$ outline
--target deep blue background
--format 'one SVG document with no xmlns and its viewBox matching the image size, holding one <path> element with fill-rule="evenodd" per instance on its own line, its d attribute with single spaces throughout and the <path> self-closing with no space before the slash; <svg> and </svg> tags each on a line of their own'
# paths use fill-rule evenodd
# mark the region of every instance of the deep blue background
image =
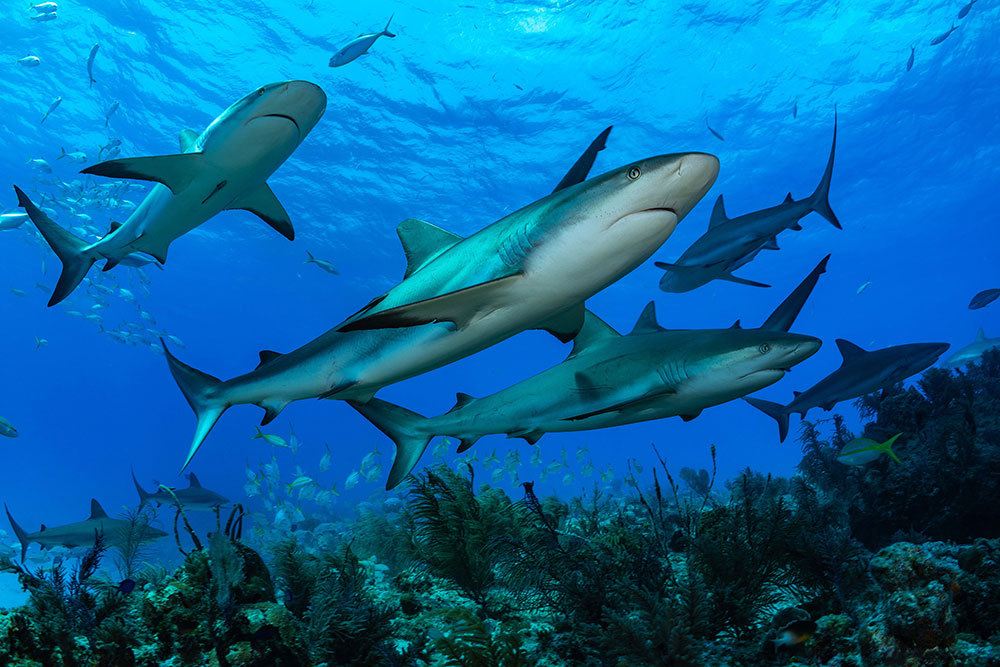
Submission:
<svg viewBox="0 0 1000 667">
<path fill-rule="evenodd" d="M 996 192 L 1000 179 L 998 4 L 981 0 L 943 45 L 928 43 L 952 24 L 962 2 L 643 2 L 335 3 L 282 1 L 226 3 L 142 0 L 87 3 L 61 0 L 58 21 L 34 23 L 18 1 L 1 8 L 4 102 L 0 122 L 0 207 L 14 207 L 12 184 L 34 189 L 30 158 L 45 158 L 68 181 L 79 166 L 56 162 L 60 146 L 87 151 L 92 163 L 108 135 L 124 139 L 122 156 L 175 153 L 179 129 L 203 129 L 220 111 L 257 85 L 299 77 L 319 83 L 330 96 L 325 118 L 270 183 L 292 216 L 299 237 L 290 244 L 248 213 L 227 212 L 173 244 L 166 272 L 151 271 L 153 296 L 141 301 L 166 329 L 186 341 L 181 359 L 223 379 L 254 367 L 259 349 L 289 350 L 329 328 L 400 278 L 405 262 L 393 229 L 402 218 L 419 217 L 464 235 L 549 192 L 587 143 L 607 124 L 616 125 L 594 173 L 649 155 L 688 150 L 715 152 L 723 163 L 718 183 L 654 258 L 671 262 L 705 230 L 713 199 L 724 192 L 731 217 L 812 192 L 825 166 L 836 103 L 841 131 L 830 202 L 845 227 L 841 232 L 814 215 L 737 274 L 775 285 L 769 291 L 718 282 L 684 296 L 662 294 L 651 261 L 587 305 L 625 331 L 647 301 L 655 298 L 663 326 L 685 328 L 759 324 L 825 253 L 834 257 L 794 330 L 824 338 L 821 352 L 761 396 L 784 402 L 840 364 L 833 339 L 841 336 L 867 347 L 919 341 L 970 342 L 978 326 L 997 335 L 1000 305 L 972 313 L 965 305 L 978 290 L 999 285 Z M 0 280 L 28 295 L 0 291 L 2 373 L 0 412 L 22 431 L 18 440 L 1 440 L 0 497 L 27 528 L 80 519 L 94 494 L 112 511 L 135 500 L 128 467 L 148 486 L 153 477 L 170 483 L 186 453 L 195 420 L 159 355 L 121 345 L 46 302 L 35 282 L 54 284 L 58 262 L 23 231 L 0 232 Z M 547 435 L 540 443 L 547 461 L 587 443 L 596 464 L 624 471 L 627 456 L 649 462 L 654 441 L 674 468 L 708 465 L 708 445 L 716 442 L 724 476 L 747 466 L 787 475 L 800 458 L 794 438 L 779 446 L 773 421 L 739 402 L 707 411 L 691 424 L 675 419 L 592 433 Z M 455 391 L 489 394 L 562 360 L 569 347 L 533 331 L 439 371 L 385 389 L 380 396 L 431 415 L 451 408 Z M 305 443 L 297 456 L 276 451 L 288 478 L 295 463 L 338 489 L 375 442 L 391 453 L 389 442 L 343 403 L 306 400 L 288 407 L 270 431 L 286 435 L 289 420 Z M 226 413 L 192 465 L 205 484 L 242 499 L 243 471 L 277 450 L 251 436 L 261 410 L 243 405 Z M 338 70 L 326 67 L 330 54 L 358 33 L 379 30 L 393 11 L 395 39 L 381 38 L 368 56 Z M 518 447 L 526 463 L 531 452 L 521 440 L 485 439 L 473 451 Z M 334 278 L 303 262 L 306 250 L 335 262 L 342 274 Z M 99 41 L 94 89 L 87 88 L 86 56 Z M 327 441 L 335 463 L 323 476 L 315 471 Z M 380 488 L 384 477 L 342 497 L 355 501 Z M 38 119 L 57 94 L 64 103 L 41 127 Z M 43 59 L 40 67 L 26 70 L 13 62 L 31 53 Z M 106 133 L 103 115 L 114 99 L 122 102 Z M 904 71 L 911 44 L 917 46 L 914 70 Z M 102 229 L 117 215 L 109 210 L 94 221 Z M 706 130 L 706 118 L 726 139 L 722 143 Z M 582 480 L 563 490 L 574 494 L 593 481 Z M 35 335 L 51 342 L 36 352 Z"/>
</svg>

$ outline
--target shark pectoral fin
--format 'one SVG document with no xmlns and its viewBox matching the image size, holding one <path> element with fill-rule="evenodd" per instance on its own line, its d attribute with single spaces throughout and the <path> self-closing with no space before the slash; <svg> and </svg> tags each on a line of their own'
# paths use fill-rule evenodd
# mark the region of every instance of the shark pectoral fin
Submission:
<svg viewBox="0 0 1000 667">
<path fill-rule="evenodd" d="M 258 187 L 242 194 L 232 201 L 226 208 L 230 210 L 236 209 L 245 210 L 256 215 L 288 240 L 294 240 L 294 231 L 289 216 L 269 186 L 265 183 Z"/>
<path fill-rule="evenodd" d="M 402 221 L 397 227 L 397 233 L 407 259 L 407 267 L 403 278 L 408 277 L 434 257 L 463 239 L 463 237 L 421 220 L 413 218 L 409 218 Z"/>
<path fill-rule="evenodd" d="M 537 328 L 548 332 L 564 343 L 572 341 L 584 326 L 586 310 L 583 302 L 545 321 Z"/>
<path fill-rule="evenodd" d="M 652 399 L 661 398 L 678 393 L 675 388 L 666 386 L 662 386 L 637 398 L 615 404 L 599 409 L 577 415 L 563 420 L 564 421 L 577 421 L 586 419 L 594 416 L 616 412 L 620 412 L 631 407 L 644 403 Z"/>
<path fill-rule="evenodd" d="M 766 288 L 770 288 L 770 285 L 737 277 L 731 274 L 723 274 L 717 277 L 721 280 L 743 285 Z"/>
<path fill-rule="evenodd" d="M 700 409 L 698 412 L 691 414 L 680 415 L 684 422 L 688 422 L 693 420 L 697 418 L 701 413 Z"/>
<path fill-rule="evenodd" d="M 762 249 L 775 250 L 780 250 L 777 241 L 777 235 L 769 239 L 762 247 Z"/>
<path fill-rule="evenodd" d="M 182 153 L 188 153 L 195 144 L 200 134 L 190 129 L 183 129 L 179 134 L 179 146 Z"/>
<path fill-rule="evenodd" d="M 192 181 L 202 167 L 204 159 L 202 153 L 184 153 L 173 155 L 127 158 L 106 161 L 83 169 L 81 173 L 117 178 L 125 178 L 158 182 L 169 188 L 174 195 L 184 190 Z"/>
<path fill-rule="evenodd" d="M 388 328 L 400 328 L 440 322 L 452 322 L 459 329 L 466 327 L 479 313 L 486 309 L 486 305 L 504 301 L 504 293 L 508 291 L 512 284 L 523 277 L 519 272 L 514 274 L 428 299 L 378 312 L 348 323 L 338 330 L 342 332 Z"/>
<path fill-rule="evenodd" d="M 328 391 L 318 396 L 319 399 L 326 399 L 331 398 L 353 386 L 358 384 L 358 381 L 345 381 L 335 385 Z M 365 403 L 368 401 L 357 401 L 360 403 Z"/>
</svg>

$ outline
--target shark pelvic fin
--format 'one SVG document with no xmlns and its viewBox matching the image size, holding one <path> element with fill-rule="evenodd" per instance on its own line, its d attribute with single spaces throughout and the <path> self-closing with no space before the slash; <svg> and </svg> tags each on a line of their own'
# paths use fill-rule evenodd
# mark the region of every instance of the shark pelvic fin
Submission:
<svg viewBox="0 0 1000 667">
<path fill-rule="evenodd" d="M 665 331 L 665 329 L 659 325 L 656 319 L 655 302 L 650 301 L 640 314 L 635 325 L 632 330 L 628 335 L 638 335 Z"/>
<path fill-rule="evenodd" d="M 460 439 L 459 447 L 457 448 L 456 453 L 463 453 L 469 449 L 478 441 L 479 437 L 468 437 Z"/>
<path fill-rule="evenodd" d="M 725 223 L 729 221 L 726 215 L 723 196 L 721 193 L 716 201 L 712 211 L 709 223 L 709 228 L 710 230 L 717 226 Z"/>
<path fill-rule="evenodd" d="M 701 414 L 701 410 L 697 411 L 699 412 L 688 414 L 680 415 L 683 421 L 687 422 L 691 421 L 695 419 Z"/>
<path fill-rule="evenodd" d="M 494 303 L 505 300 L 506 294 L 511 285 L 522 278 L 522 273 L 517 273 L 502 277 L 428 299 L 400 306 L 366 316 L 348 323 L 338 330 L 342 332 L 388 328 L 399 328 L 441 322 L 451 322 L 459 329 L 466 327 L 479 313 Z"/>
<path fill-rule="evenodd" d="M 770 285 L 746 279 L 735 276 L 729 273 L 718 276 L 719 280 L 730 282 L 742 285 L 766 288 L 770 288 Z"/>
<path fill-rule="evenodd" d="M 534 445 L 539 441 L 541 437 L 545 435 L 545 432 L 540 430 L 532 430 L 530 431 L 522 431 L 512 435 L 512 437 L 519 437 L 525 440 L 529 444 Z"/>
<path fill-rule="evenodd" d="M 97 519 L 108 518 L 107 514 L 100 504 L 96 499 L 91 499 L 91 510 L 90 519 Z"/>
<path fill-rule="evenodd" d="M 571 353 L 567 358 L 572 358 L 583 352 L 589 347 L 599 344 L 602 341 L 620 337 L 620 334 L 591 311 L 587 310 L 585 313 L 583 325 L 576 337 L 574 339 L 574 344 Z"/>
<path fill-rule="evenodd" d="M 583 303 L 579 304 L 543 322 L 538 328 L 548 332 L 564 343 L 573 340 L 580 331 L 584 325 L 586 309 Z"/>
<path fill-rule="evenodd" d="M 200 134 L 190 129 L 183 129 L 179 134 L 179 146 L 182 153 L 189 153 L 194 146 Z"/>
<path fill-rule="evenodd" d="M 117 178 L 123 178 L 158 182 L 169 188 L 174 195 L 184 190 L 192 181 L 201 167 L 204 158 L 201 153 L 184 153 L 182 154 L 118 159 L 104 162 L 83 169 L 80 173 Z"/>
<path fill-rule="evenodd" d="M 242 194 L 230 203 L 226 208 L 230 210 L 236 209 L 245 210 L 256 215 L 288 240 L 294 240 L 295 233 L 288 214 L 269 186 L 265 183 L 260 186 Z"/>
<path fill-rule="evenodd" d="M 363 405 L 350 400 L 346 402 L 392 440 L 396 446 L 396 455 L 386 485 L 387 490 L 394 488 L 412 471 L 433 437 L 425 433 L 420 427 L 426 418 L 414 412 L 379 399 L 373 399 Z"/>
<path fill-rule="evenodd" d="M 780 250 L 777 240 L 777 236 L 776 235 L 767 240 L 761 249 L 774 250 Z"/>
<path fill-rule="evenodd" d="M 462 240 L 462 237 L 432 224 L 415 218 L 408 218 L 399 223 L 396 230 L 404 251 L 407 261 L 407 267 L 403 278 L 408 277 L 435 257 Z"/>
<path fill-rule="evenodd" d="M 844 339 L 836 339 L 835 342 L 843 358 L 843 363 L 847 363 L 856 359 L 867 353 L 864 349 L 859 346 Z"/>
</svg>

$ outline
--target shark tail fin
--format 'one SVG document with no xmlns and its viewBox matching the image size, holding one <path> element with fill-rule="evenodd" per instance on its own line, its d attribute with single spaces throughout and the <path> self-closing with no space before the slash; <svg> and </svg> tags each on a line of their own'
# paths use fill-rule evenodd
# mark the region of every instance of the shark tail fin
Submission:
<svg viewBox="0 0 1000 667">
<path fill-rule="evenodd" d="M 891 447 L 895 442 L 903 433 L 898 433 L 885 442 L 880 444 L 879 448 L 892 458 L 897 463 L 902 463 Z"/>
<path fill-rule="evenodd" d="M 787 436 L 789 428 L 789 413 L 786 407 L 777 403 L 754 398 L 745 397 L 744 400 L 754 407 L 760 410 L 777 421 L 779 430 L 779 438 L 782 443 Z"/>
<path fill-rule="evenodd" d="M 224 382 L 183 363 L 170 352 L 165 341 L 161 338 L 160 342 L 164 350 L 170 371 L 189 404 L 196 414 L 197 422 L 196 430 L 186 459 L 182 467 L 181 472 L 186 468 L 219 418 L 231 405 L 218 396 L 218 389 Z"/>
<path fill-rule="evenodd" d="M 24 192 L 15 186 L 19 206 L 25 209 L 26 213 L 63 264 L 63 269 L 48 305 L 53 306 L 67 297 L 80 283 L 99 256 L 87 251 L 89 244 L 58 225 L 36 206 Z"/>
<path fill-rule="evenodd" d="M 834 163 L 836 145 L 837 127 L 837 118 L 835 109 L 835 120 L 833 137 L 827 165 L 822 178 L 814 193 L 809 197 L 808 202 L 812 210 L 825 218 L 838 229 L 842 229 L 840 222 L 831 207 L 828 198 Z"/>
<path fill-rule="evenodd" d="M 153 494 L 146 492 L 141 486 L 137 480 L 134 473 L 134 468 L 132 471 L 132 478 L 140 499 L 140 503 L 139 508 L 142 509 L 149 500 L 153 495 Z"/>
<path fill-rule="evenodd" d="M 15 521 L 5 504 L 5 509 L 10 524 L 21 545 L 21 561 L 23 562 L 25 558 L 27 549 L 30 542 L 26 533 L 22 527 Z"/>
<path fill-rule="evenodd" d="M 383 31 L 382 30 L 382 35 L 392 38 L 396 37 L 396 35 L 389 31 L 389 26 L 394 16 L 394 13 L 387 22 L 385 27 Z"/>
<path fill-rule="evenodd" d="M 348 403 L 364 417 L 393 441 L 396 447 L 396 455 L 386 485 L 387 490 L 394 488 L 411 472 L 434 436 L 423 431 L 420 427 L 427 419 L 419 414 L 379 399 L 372 399 L 364 404 L 349 400 Z"/>
</svg>

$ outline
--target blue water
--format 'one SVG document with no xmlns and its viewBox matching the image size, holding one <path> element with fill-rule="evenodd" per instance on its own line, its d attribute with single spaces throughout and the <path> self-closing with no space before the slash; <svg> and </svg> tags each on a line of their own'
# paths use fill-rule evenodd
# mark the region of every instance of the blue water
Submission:
<svg viewBox="0 0 1000 667">
<path fill-rule="evenodd" d="M 82 167 L 57 160 L 61 148 L 86 151 L 90 165 L 109 136 L 122 138 L 122 157 L 174 153 L 181 128 L 200 130 L 233 101 L 266 82 L 302 78 L 322 85 L 329 98 L 326 116 L 269 183 L 293 219 L 298 237 L 291 244 L 247 212 L 226 212 L 173 244 L 165 272 L 149 267 L 150 295 L 144 296 L 131 268 L 109 273 L 135 293 L 162 330 L 183 339 L 180 359 L 218 377 L 229 378 L 255 367 L 259 349 L 292 350 L 329 328 L 398 281 L 405 265 L 394 226 L 407 216 L 424 219 L 465 236 L 548 193 L 594 136 L 609 123 L 615 127 L 593 174 L 651 155 L 696 149 L 720 156 L 719 181 L 653 258 L 672 262 L 705 230 L 713 201 L 723 192 L 730 217 L 810 194 L 822 175 L 837 106 L 840 132 L 830 200 L 844 231 L 814 215 L 736 274 L 775 286 L 769 290 L 717 282 L 683 295 L 661 293 L 652 260 L 587 303 L 610 324 L 627 332 L 645 303 L 655 299 L 661 324 L 674 328 L 726 327 L 736 319 L 757 326 L 827 252 L 833 259 L 793 330 L 822 337 L 824 349 L 759 396 L 783 403 L 839 366 L 835 337 L 874 348 L 909 342 L 970 343 L 978 326 L 1000 336 L 1000 306 L 968 311 L 971 295 L 998 284 L 995 190 L 1000 180 L 1000 57 L 996 49 L 997 3 L 981 0 L 944 44 L 928 45 L 952 23 L 962 3 L 623 2 L 357 3 L 286 2 L 219 3 L 143 0 L 62 2 L 57 21 L 33 22 L 19 1 L 1 8 L 4 111 L 0 118 L 0 208 L 14 212 L 13 183 L 34 195 L 59 191 L 25 161 L 43 157 L 66 182 Z M 158 353 L 117 343 L 87 321 L 44 306 L 60 264 L 28 226 L 0 233 L 3 377 L 0 412 L 20 430 L 20 438 L 1 442 L 0 498 L 27 528 L 82 519 L 93 495 L 110 511 L 137 502 L 129 468 L 150 488 L 153 479 L 176 485 L 195 420 Z M 252 405 L 225 413 L 192 465 L 204 484 L 260 510 L 243 492 L 245 469 L 277 456 L 286 482 L 297 464 L 327 489 L 336 480 L 344 509 L 382 490 L 384 475 L 344 492 L 344 481 L 377 442 L 387 471 L 392 444 L 344 403 L 303 400 L 289 407 L 266 431 L 287 437 L 290 422 L 304 443 L 297 455 L 251 438 L 262 413 Z M 596 432 L 548 435 L 539 442 L 546 463 L 566 452 L 575 476 L 564 485 L 561 473 L 539 485 L 541 490 L 577 494 L 597 479 L 584 477 L 574 452 L 584 444 L 594 465 L 624 475 L 629 457 L 650 463 L 655 442 L 672 468 L 709 466 L 708 445 L 716 443 L 721 476 L 746 467 L 788 475 L 801 457 L 793 437 L 779 445 L 773 421 L 740 401 L 708 410 L 689 424 L 677 418 Z M 543 332 L 528 332 L 464 361 L 384 389 L 379 396 L 431 416 L 451 408 L 456 390 L 481 397 L 562 361 L 569 348 Z M 392 12 L 395 39 L 381 38 L 367 56 L 336 70 L 326 66 L 331 54 L 357 33 L 378 31 Z M 525 464 L 520 479 L 533 479 L 524 442 L 492 435 L 473 448 L 480 457 L 517 448 Z M 140 321 L 133 305 L 111 299 L 106 321 Z M 334 262 L 341 274 L 333 277 L 304 262 L 307 251 Z M 90 210 L 95 226 L 104 230 L 122 211 Z M 86 57 L 98 41 L 94 88 L 88 88 Z M 14 61 L 30 54 L 41 58 L 42 66 L 26 70 Z M 325 442 L 334 454 L 330 470 L 318 472 Z M 56 95 L 64 101 L 42 126 L 38 121 Z M 837 408 L 858 426 L 855 408 L 845 402 Z M 104 127 L 105 112 L 116 99 L 122 106 Z M 914 68 L 904 69 L 912 44 L 917 47 Z M 126 196 L 138 203 L 147 187 Z"/>
</svg>

